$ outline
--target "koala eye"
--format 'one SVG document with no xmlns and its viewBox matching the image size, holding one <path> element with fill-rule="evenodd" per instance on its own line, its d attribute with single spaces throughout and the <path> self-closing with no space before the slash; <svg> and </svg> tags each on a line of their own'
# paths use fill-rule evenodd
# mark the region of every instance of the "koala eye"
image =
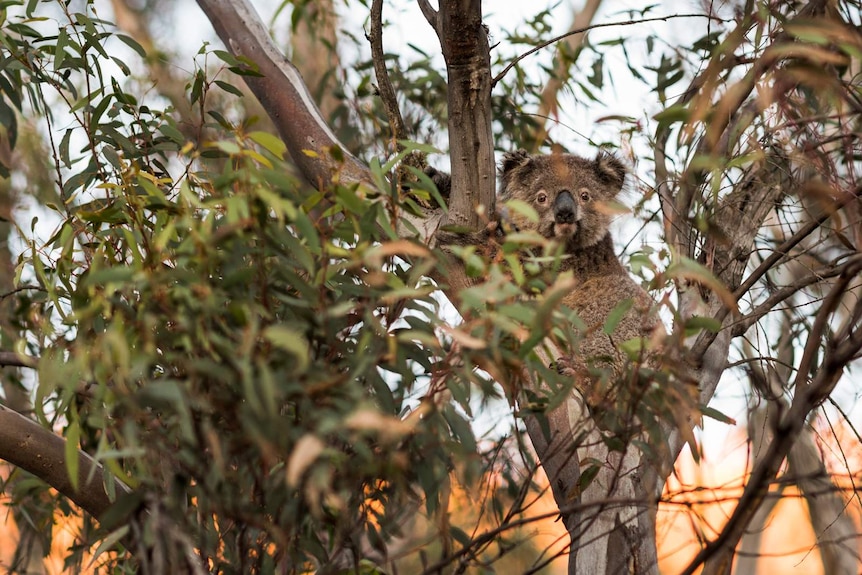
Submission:
<svg viewBox="0 0 862 575">
<path fill-rule="evenodd" d="M 537 203 L 541 204 L 545 204 L 546 203 L 548 199 L 548 195 L 544 191 L 537 193 L 536 199 Z"/>
<path fill-rule="evenodd" d="M 582 190 L 580 193 L 580 197 L 583 202 L 588 202 L 591 198 L 590 193 L 586 190 Z"/>
</svg>

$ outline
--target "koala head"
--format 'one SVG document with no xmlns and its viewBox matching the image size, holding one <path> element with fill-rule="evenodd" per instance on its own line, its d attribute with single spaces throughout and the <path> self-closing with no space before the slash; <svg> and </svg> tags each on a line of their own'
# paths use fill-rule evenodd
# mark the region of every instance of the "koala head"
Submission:
<svg viewBox="0 0 862 575">
<path fill-rule="evenodd" d="M 526 202 L 537 211 L 539 218 L 537 223 L 516 213 L 512 214 L 511 221 L 519 230 L 534 230 L 547 239 L 557 239 L 573 247 L 587 247 L 598 243 L 608 231 L 611 221 L 609 212 L 603 205 L 606 201 L 614 199 L 622 189 L 626 171 L 624 165 L 612 155 L 601 152 L 592 160 L 570 154 L 530 155 L 523 149 L 504 155 L 500 168 L 501 186 L 500 200 L 504 201 L 516 199 Z"/>
</svg>

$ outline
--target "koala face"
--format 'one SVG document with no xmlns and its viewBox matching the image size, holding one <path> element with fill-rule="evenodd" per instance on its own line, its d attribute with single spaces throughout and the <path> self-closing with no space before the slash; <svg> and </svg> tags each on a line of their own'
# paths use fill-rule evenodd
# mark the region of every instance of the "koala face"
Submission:
<svg viewBox="0 0 862 575">
<path fill-rule="evenodd" d="M 572 247 L 588 247 L 600 241 L 608 231 L 610 224 L 610 216 L 603 203 L 616 197 L 622 188 L 626 170 L 621 162 L 609 154 L 601 153 L 593 160 L 569 154 L 529 155 L 523 150 L 505 154 L 500 167 L 501 184 L 500 200 L 518 199 L 531 205 L 539 215 L 539 221 L 535 222 L 517 214 L 512 215 L 511 221 L 520 230 L 534 230 L 544 237 L 561 241 Z"/>
</svg>

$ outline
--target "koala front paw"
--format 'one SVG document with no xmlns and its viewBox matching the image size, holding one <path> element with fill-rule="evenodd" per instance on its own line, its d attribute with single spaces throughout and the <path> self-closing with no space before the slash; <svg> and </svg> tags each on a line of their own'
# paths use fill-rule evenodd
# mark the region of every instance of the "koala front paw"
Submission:
<svg viewBox="0 0 862 575">
<path fill-rule="evenodd" d="M 488 223 L 483 229 L 473 232 L 456 232 L 441 230 L 437 231 L 435 235 L 438 245 L 475 246 L 485 248 L 499 244 L 503 237 L 503 232 L 499 221 L 495 220 Z"/>
<path fill-rule="evenodd" d="M 558 374 L 568 377 L 574 378 L 578 375 L 578 371 L 575 366 L 573 361 L 565 357 L 560 357 L 548 367 L 556 370 Z"/>
</svg>

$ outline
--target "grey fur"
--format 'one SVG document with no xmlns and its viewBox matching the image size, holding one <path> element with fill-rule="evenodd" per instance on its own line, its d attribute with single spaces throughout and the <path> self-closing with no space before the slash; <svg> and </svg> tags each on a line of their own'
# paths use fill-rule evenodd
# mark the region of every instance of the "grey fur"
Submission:
<svg viewBox="0 0 862 575">
<path fill-rule="evenodd" d="M 619 344 L 630 339 L 651 336 L 661 325 L 652 309 L 654 303 L 646 291 L 630 277 L 616 255 L 609 230 L 611 219 L 609 211 L 603 204 L 615 199 L 622 189 L 626 173 L 625 166 L 614 156 L 600 152 L 593 160 L 571 154 L 531 155 L 521 150 L 504 155 L 500 168 L 501 187 L 500 200 L 518 199 L 532 206 L 539 216 L 538 222 L 517 213 L 510 213 L 510 223 L 521 231 L 535 231 L 544 237 L 564 243 L 566 257 L 561 264 L 561 272 L 571 271 L 576 281 L 576 288 L 561 301 L 576 312 L 587 327 L 578 350 L 559 360 L 558 365 L 563 373 L 570 373 L 591 406 L 612 401 L 616 393 L 609 386 L 623 374 L 627 358 L 619 349 Z M 612 310 L 626 300 L 632 300 L 632 306 L 610 334 L 605 334 L 603 328 Z M 610 371 L 603 385 L 595 386 L 595 377 L 585 375 L 590 368 Z M 571 203 L 568 197 L 560 198 L 565 192 L 570 193 L 576 204 L 573 223 L 571 223 Z"/>
</svg>

